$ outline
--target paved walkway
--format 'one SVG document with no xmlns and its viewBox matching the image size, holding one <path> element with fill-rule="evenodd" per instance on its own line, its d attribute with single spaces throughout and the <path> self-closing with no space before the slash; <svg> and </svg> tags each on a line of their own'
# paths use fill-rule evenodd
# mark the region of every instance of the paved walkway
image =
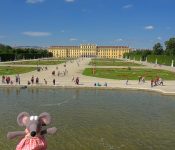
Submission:
<svg viewBox="0 0 175 150">
<path fill-rule="evenodd" d="M 65 64 L 61 64 L 52 66 L 48 66 L 48 70 L 44 71 L 39 71 L 41 72 L 35 71 L 23 74 L 20 75 L 21 81 L 21 86 L 27 85 L 27 81 L 30 81 L 32 76 L 37 77 L 39 77 L 39 82 L 41 82 L 37 85 L 32 85 L 31 87 L 39 86 L 40 87 L 53 87 L 53 79 L 55 79 L 56 83 L 55 87 L 82 88 L 87 88 L 108 89 L 122 89 L 141 90 L 154 91 L 169 95 L 175 95 L 175 81 L 165 81 L 165 86 L 161 86 L 153 87 L 153 89 L 150 85 L 150 81 L 147 82 L 143 84 L 138 84 L 138 81 L 133 81 L 133 80 L 128 82 L 128 85 L 126 85 L 126 81 L 122 80 L 103 79 L 103 78 L 90 77 L 82 75 L 83 70 L 88 67 L 91 67 L 88 65 L 91 59 L 87 58 L 83 59 L 74 60 L 73 62 L 68 61 L 66 64 L 66 67 L 64 66 Z M 80 85 L 75 85 L 75 84 L 72 80 L 73 76 L 74 78 L 79 77 L 80 79 Z M 161 69 L 167 69 L 165 70 L 175 71 L 174 68 L 165 66 L 161 66 Z M 159 69 L 159 66 L 156 66 L 156 67 L 152 64 L 145 63 L 143 64 L 149 67 Z M 94 87 L 94 83 L 99 83 L 103 86 L 95 87 Z M 13 75 L 9 77 L 14 81 L 15 81 L 15 76 Z M 64 70 L 65 72 L 65 68 L 68 72 L 64 77 L 63 72 Z M 56 74 L 55 76 L 51 74 L 53 73 L 51 72 L 55 70 Z M 49 84 L 45 85 L 44 79 L 46 79 L 48 83 Z M 106 81 L 108 85 L 106 88 L 104 85 Z M 1 86 L 8 86 L 6 85 L 5 85 L 1 83 Z M 59 70 L 60 74 L 61 73 L 59 76 L 57 75 Z M 58 70 L 55 68 L 58 67 Z M 11 86 L 15 86 L 15 83 L 14 85 Z"/>
</svg>

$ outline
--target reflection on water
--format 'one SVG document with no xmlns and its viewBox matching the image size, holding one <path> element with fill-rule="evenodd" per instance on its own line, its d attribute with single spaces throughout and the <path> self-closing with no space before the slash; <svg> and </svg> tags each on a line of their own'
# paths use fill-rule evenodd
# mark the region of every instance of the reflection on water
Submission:
<svg viewBox="0 0 175 150">
<path fill-rule="evenodd" d="M 50 113 L 53 118 L 53 125 L 58 128 L 58 134 L 53 136 L 48 136 L 49 150 L 58 150 L 56 149 L 65 150 L 174 150 L 175 144 L 175 97 L 169 96 L 164 96 L 154 93 L 131 91 L 112 91 L 96 90 L 74 89 L 11 89 L 5 88 L 0 90 L 0 117 L 1 121 L 0 126 L 0 149 L 7 150 L 15 149 L 15 146 L 18 140 L 10 141 L 6 140 L 6 134 L 8 131 L 23 130 L 23 128 L 19 127 L 16 122 L 17 114 L 23 111 L 27 111 L 33 115 L 37 115 L 45 111 Z"/>
</svg>

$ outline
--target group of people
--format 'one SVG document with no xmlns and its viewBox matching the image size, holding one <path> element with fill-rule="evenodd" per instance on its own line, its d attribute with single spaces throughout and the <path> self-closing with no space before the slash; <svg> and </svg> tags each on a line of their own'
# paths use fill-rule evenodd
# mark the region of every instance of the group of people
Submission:
<svg viewBox="0 0 175 150">
<path fill-rule="evenodd" d="M 162 85 L 163 86 L 164 85 L 163 80 L 163 79 L 159 77 L 155 77 L 157 78 L 151 80 L 151 87 L 158 86 L 158 85 Z"/>
<path fill-rule="evenodd" d="M 36 83 L 37 84 L 39 84 L 39 79 L 40 78 L 36 77 L 36 80 L 34 76 L 32 76 L 30 81 L 28 81 L 28 85 L 31 85 L 32 83 L 32 85 Z"/>
<path fill-rule="evenodd" d="M 141 83 L 145 83 L 145 77 L 143 76 L 139 76 L 139 83 L 138 81 L 139 85 Z"/>
<path fill-rule="evenodd" d="M 158 77 L 154 78 L 156 79 L 151 79 L 151 87 L 162 85 L 163 87 L 164 83 L 164 82 L 162 78 Z M 138 83 L 140 84 L 141 83 L 145 83 L 145 77 L 143 76 L 139 76 L 138 82 L 139 81 Z M 127 86 L 129 81 L 127 78 L 125 83 Z"/>
<path fill-rule="evenodd" d="M 37 64 L 37 71 L 40 71 L 38 72 L 43 71 L 49 70 L 48 69 L 48 67 L 47 66 L 43 67 L 39 67 Z"/>
<path fill-rule="evenodd" d="M 2 79 L 2 83 L 5 84 L 13 84 L 13 82 L 9 76 L 6 76 L 6 78 L 3 74 Z"/>
<path fill-rule="evenodd" d="M 56 80 L 54 78 L 52 82 L 53 82 L 53 85 L 56 85 Z M 44 81 L 45 85 L 47 85 L 47 80 L 45 78 Z"/>
<path fill-rule="evenodd" d="M 64 77 L 65 76 L 68 74 L 68 70 L 66 69 L 62 72 L 58 71 L 57 75 L 60 76 L 62 73 Z M 53 77 L 54 76 L 56 75 L 56 71 L 54 69 L 52 72 Z"/>
<path fill-rule="evenodd" d="M 102 86 L 102 83 L 101 85 L 98 81 L 98 83 L 94 83 L 94 87 L 95 86 L 99 87 Z M 104 86 L 107 87 L 108 85 L 106 81 L 103 85 Z"/>
<path fill-rule="evenodd" d="M 163 79 L 157 76 L 155 79 L 151 79 L 151 87 L 158 86 L 159 85 L 163 85 L 161 86 L 165 85 L 163 83 Z M 144 76 L 140 76 L 139 79 L 139 83 L 145 83 L 145 79 Z"/>
<path fill-rule="evenodd" d="M 35 80 L 34 76 L 33 75 L 30 81 L 28 81 L 28 85 L 30 85 L 37 84 L 35 85 L 39 84 L 39 78 L 37 76 Z M 44 77 L 44 84 L 47 85 L 48 83 L 48 82 Z M 57 80 L 53 79 L 53 85 L 56 85 L 56 81 Z"/>
<path fill-rule="evenodd" d="M 14 83 L 10 76 L 4 76 L 3 74 L 2 79 L 2 84 L 8 84 L 9 86 L 9 84 L 13 85 Z M 18 75 L 16 75 L 15 79 L 17 85 L 18 83 L 20 86 L 20 78 L 19 73 Z"/>
</svg>

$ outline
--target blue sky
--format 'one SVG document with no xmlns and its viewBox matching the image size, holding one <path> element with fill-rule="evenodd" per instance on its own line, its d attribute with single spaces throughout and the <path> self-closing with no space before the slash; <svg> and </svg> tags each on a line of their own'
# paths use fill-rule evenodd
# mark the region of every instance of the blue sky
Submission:
<svg viewBox="0 0 175 150">
<path fill-rule="evenodd" d="M 162 43 L 166 40 L 175 35 L 175 0 L 0 0 L 0 43 L 12 45 L 22 46 L 39 46 L 62 45 L 78 45 L 81 43 L 91 43 L 99 45 L 128 45 L 133 48 L 151 48 L 157 41 Z"/>
</svg>

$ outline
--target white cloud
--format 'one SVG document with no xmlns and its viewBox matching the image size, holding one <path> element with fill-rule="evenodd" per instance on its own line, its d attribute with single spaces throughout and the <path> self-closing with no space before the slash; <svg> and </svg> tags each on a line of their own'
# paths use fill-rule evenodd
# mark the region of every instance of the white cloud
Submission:
<svg viewBox="0 0 175 150">
<path fill-rule="evenodd" d="M 77 41 L 79 39 L 74 38 L 70 38 L 69 41 Z"/>
<path fill-rule="evenodd" d="M 70 2 L 75 2 L 75 0 L 65 0 L 65 2 L 72 3 Z"/>
<path fill-rule="evenodd" d="M 35 32 L 29 31 L 27 32 L 26 32 L 21 33 L 27 36 L 37 37 L 48 36 L 52 34 L 49 32 Z"/>
<path fill-rule="evenodd" d="M 45 1 L 46 0 L 26 0 L 26 3 L 34 4 L 39 3 L 41 3 Z"/>
<path fill-rule="evenodd" d="M 121 8 L 125 9 L 128 9 L 133 7 L 133 5 L 131 4 L 127 4 L 129 5 L 125 5 Z"/>
<path fill-rule="evenodd" d="M 158 38 L 156 39 L 161 41 L 162 39 L 162 37 L 156 37 Z"/>
<path fill-rule="evenodd" d="M 145 26 L 145 30 L 154 30 L 156 28 L 154 26 L 150 25 L 149 26 Z"/>
<path fill-rule="evenodd" d="M 125 41 L 121 38 L 114 40 L 114 42 L 121 42 Z"/>
</svg>

